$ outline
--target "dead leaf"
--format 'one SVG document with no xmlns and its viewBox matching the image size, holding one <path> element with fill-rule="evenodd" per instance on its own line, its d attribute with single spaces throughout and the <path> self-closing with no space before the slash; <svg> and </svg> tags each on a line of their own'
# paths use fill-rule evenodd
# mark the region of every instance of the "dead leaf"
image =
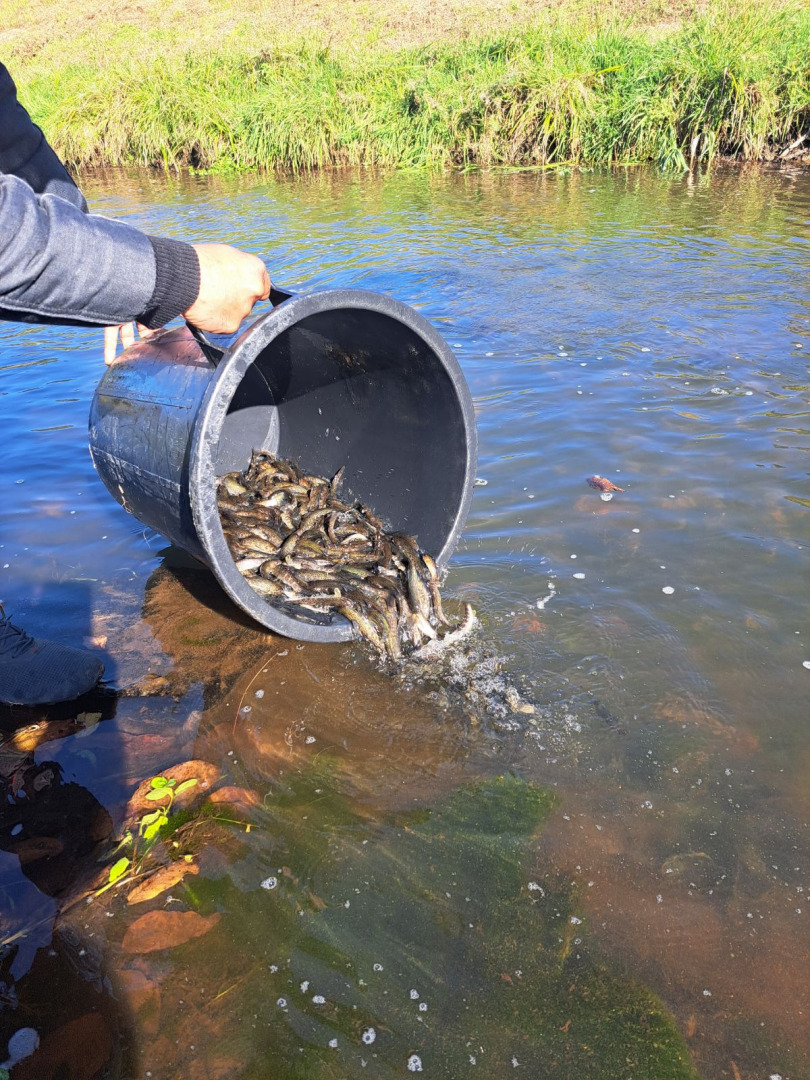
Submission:
<svg viewBox="0 0 810 1080">
<path fill-rule="evenodd" d="M 607 479 L 597 474 L 588 478 L 587 483 L 592 487 L 603 492 L 616 492 L 623 493 L 625 489 L 617 486 Z"/>
<path fill-rule="evenodd" d="M 527 614 L 519 614 L 513 618 L 513 626 L 515 630 L 536 634 L 541 634 L 546 632 L 547 628 L 543 622 L 532 616 Z"/>
<path fill-rule="evenodd" d="M 136 904 L 150 900 L 176 885 L 188 874 L 194 875 L 199 873 L 199 869 L 196 864 L 179 861 L 162 867 L 152 874 L 144 881 L 133 888 L 129 893 L 127 899 L 128 904 Z"/>
<path fill-rule="evenodd" d="M 129 926 L 122 941 L 122 951 L 132 953 L 147 953 L 175 947 L 202 936 L 212 929 L 219 922 L 221 915 L 217 913 L 204 917 L 193 911 L 184 912 L 168 911 L 152 911 L 143 915 Z"/>
</svg>

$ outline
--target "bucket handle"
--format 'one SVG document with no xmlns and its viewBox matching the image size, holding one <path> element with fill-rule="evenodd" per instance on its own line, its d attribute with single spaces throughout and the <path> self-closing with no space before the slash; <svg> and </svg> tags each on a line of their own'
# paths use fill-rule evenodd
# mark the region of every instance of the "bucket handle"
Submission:
<svg viewBox="0 0 810 1080">
<path fill-rule="evenodd" d="M 214 334 L 202 330 L 187 320 L 186 325 L 208 361 L 215 365 L 220 362 L 225 352 L 232 342 L 236 334 Z M 272 285 L 268 299 L 274 308 L 295 294 Z"/>
</svg>

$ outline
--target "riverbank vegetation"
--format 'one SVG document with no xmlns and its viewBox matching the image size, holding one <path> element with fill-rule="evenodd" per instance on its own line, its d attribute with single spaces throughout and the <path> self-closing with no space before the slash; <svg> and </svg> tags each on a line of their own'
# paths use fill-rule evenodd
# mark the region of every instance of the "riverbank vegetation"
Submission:
<svg viewBox="0 0 810 1080">
<path fill-rule="evenodd" d="M 493 3 L 483 15 L 474 4 L 421 4 L 391 3 L 382 16 L 375 3 L 302 7 L 300 16 L 275 6 L 271 17 L 250 0 L 238 8 L 224 3 L 179 8 L 143 1 L 138 14 L 117 14 L 115 22 L 76 18 L 72 8 L 58 26 L 46 26 L 49 5 L 0 0 L 0 39 L 28 107 L 63 156 L 75 166 L 132 165 L 226 169 L 269 168 L 303 170 L 346 165 L 413 167 L 544 167 L 649 162 L 680 169 L 711 161 L 717 154 L 756 160 L 810 152 L 810 9 L 806 3 L 723 0 L 693 12 L 690 5 L 645 3 L 590 6 Z"/>
</svg>

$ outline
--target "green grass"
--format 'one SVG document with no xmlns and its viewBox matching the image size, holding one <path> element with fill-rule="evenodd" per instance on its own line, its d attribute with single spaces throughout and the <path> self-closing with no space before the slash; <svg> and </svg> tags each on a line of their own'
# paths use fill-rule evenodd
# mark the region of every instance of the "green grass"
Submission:
<svg viewBox="0 0 810 1080">
<path fill-rule="evenodd" d="M 26 61 L 18 73 L 21 97 L 62 156 L 74 166 L 131 165 L 217 169 L 286 169 L 298 171 L 349 165 L 416 168 L 533 167 L 650 162 L 680 170 L 723 154 L 753 161 L 770 157 L 807 131 L 810 123 L 810 11 L 805 4 L 719 6 L 677 26 L 650 34 L 649 29 L 550 14 L 531 26 L 422 46 L 384 50 L 365 42 L 333 48 L 305 41 L 250 55 L 244 43 L 164 53 L 121 47 L 106 65 L 62 58 Z"/>
</svg>

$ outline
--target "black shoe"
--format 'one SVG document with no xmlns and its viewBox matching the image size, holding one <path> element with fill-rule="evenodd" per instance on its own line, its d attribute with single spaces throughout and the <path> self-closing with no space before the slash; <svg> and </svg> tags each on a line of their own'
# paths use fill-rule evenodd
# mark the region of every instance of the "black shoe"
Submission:
<svg viewBox="0 0 810 1080">
<path fill-rule="evenodd" d="M 0 609 L 0 702 L 9 705 L 40 705 L 72 700 L 89 691 L 96 685 L 104 670 L 103 663 L 94 655 L 84 650 L 32 637 L 11 623 Z"/>
</svg>

